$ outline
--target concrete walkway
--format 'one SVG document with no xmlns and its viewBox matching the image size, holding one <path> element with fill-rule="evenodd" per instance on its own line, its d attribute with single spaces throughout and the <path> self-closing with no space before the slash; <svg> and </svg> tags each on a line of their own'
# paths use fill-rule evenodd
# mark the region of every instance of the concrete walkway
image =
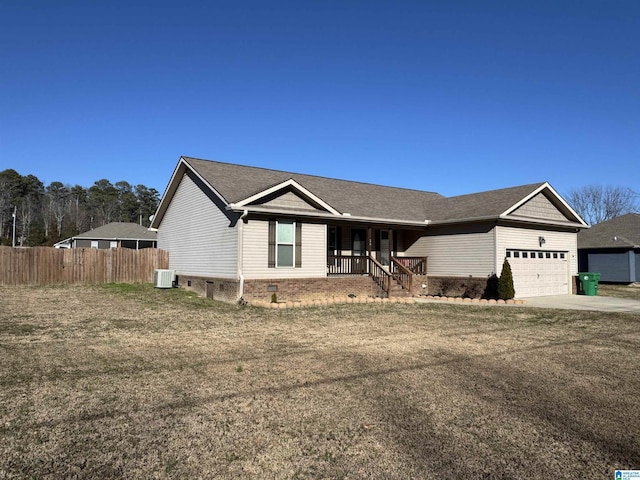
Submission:
<svg viewBox="0 0 640 480">
<path fill-rule="evenodd" d="M 584 310 L 610 312 L 640 313 L 640 301 L 636 300 L 601 296 L 567 295 L 557 295 L 555 296 L 534 297 L 526 298 L 526 304 L 521 306 L 527 307 L 565 309 L 574 310 Z"/>
</svg>

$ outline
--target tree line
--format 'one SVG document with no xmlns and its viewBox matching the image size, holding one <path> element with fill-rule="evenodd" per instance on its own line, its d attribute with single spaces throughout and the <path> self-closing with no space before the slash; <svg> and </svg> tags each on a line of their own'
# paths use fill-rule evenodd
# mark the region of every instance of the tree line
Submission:
<svg viewBox="0 0 640 480">
<path fill-rule="evenodd" d="M 89 189 L 79 185 L 70 186 L 56 180 L 46 186 L 34 175 L 23 176 L 13 169 L 0 170 L 0 244 L 11 245 L 13 241 L 14 213 L 16 246 L 28 246 L 51 245 L 61 240 L 115 221 L 139 223 L 148 227 L 150 223 L 149 217 L 155 213 L 159 200 L 159 191 L 141 184 L 134 186 L 123 180 L 113 183 L 106 179 L 97 180 Z"/>
<path fill-rule="evenodd" d="M 34 175 L 23 176 L 11 168 L 0 172 L 0 244 L 11 245 L 13 240 L 13 217 L 15 213 L 16 245 L 25 246 L 52 245 L 58 241 L 115 221 L 139 223 L 148 227 L 150 223 L 149 217 L 154 214 L 159 202 L 159 191 L 141 184 L 134 186 L 123 180 L 113 183 L 106 179 L 97 180 L 89 189 L 79 185 L 70 186 L 54 180 L 47 187 Z M 590 224 L 596 224 L 627 213 L 640 211 L 639 194 L 628 187 L 589 185 L 569 192 L 567 198 L 570 205 Z"/>
</svg>

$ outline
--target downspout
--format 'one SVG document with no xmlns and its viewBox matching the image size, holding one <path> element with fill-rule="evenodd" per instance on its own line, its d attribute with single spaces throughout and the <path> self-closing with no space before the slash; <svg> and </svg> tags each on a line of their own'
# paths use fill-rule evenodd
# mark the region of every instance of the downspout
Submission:
<svg viewBox="0 0 640 480">
<path fill-rule="evenodd" d="M 497 256 L 498 250 L 498 224 L 496 221 L 493 228 L 493 248 L 494 266 L 494 270 L 491 274 L 498 272 L 499 266 L 499 261 Z"/>
<path fill-rule="evenodd" d="M 243 263 L 243 231 L 244 219 L 248 216 L 248 211 L 246 208 L 241 215 L 238 222 L 238 243 L 237 268 L 239 283 L 239 289 L 237 301 L 243 298 L 244 292 L 244 286 Z"/>
</svg>

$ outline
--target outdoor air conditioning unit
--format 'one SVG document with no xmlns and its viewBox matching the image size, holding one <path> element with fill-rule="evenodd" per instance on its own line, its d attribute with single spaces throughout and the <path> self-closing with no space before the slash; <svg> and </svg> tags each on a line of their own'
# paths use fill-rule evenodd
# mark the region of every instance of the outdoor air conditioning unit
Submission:
<svg viewBox="0 0 640 480">
<path fill-rule="evenodd" d="M 175 275 L 175 270 L 159 269 L 154 270 L 154 288 L 172 288 L 174 283 Z"/>
</svg>

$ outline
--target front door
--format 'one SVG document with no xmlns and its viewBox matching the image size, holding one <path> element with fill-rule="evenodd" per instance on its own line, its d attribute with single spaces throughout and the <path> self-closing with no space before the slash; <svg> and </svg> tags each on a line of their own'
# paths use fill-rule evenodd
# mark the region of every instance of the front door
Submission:
<svg viewBox="0 0 640 480">
<path fill-rule="evenodd" d="M 367 265 L 368 263 L 366 258 L 364 258 L 367 255 L 366 241 L 367 237 L 366 230 L 362 229 L 351 229 L 352 243 L 352 264 L 351 269 L 352 273 L 356 273 L 363 274 L 367 272 Z"/>
<path fill-rule="evenodd" d="M 366 256 L 366 230 L 362 229 L 352 229 L 352 255 L 357 256 Z"/>
</svg>

